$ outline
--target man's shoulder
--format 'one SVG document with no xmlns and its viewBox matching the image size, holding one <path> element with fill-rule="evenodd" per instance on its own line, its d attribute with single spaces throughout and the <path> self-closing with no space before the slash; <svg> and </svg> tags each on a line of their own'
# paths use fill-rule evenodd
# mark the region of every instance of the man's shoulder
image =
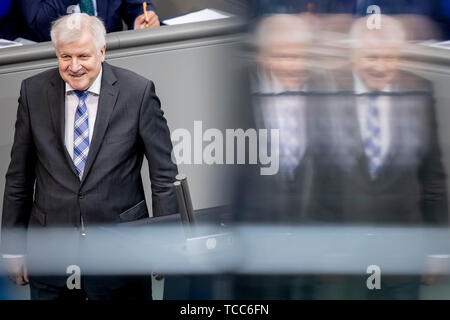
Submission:
<svg viewBox="0 0 450 320">
<path fill-rule="evenodd" d="M 26 82 L 29 86 L 35 85 L 40 87 L 41 89 L 43 85 L 44 85 L 52 81 L 59 79 L 60 77 L 59 73 L 57 68 L 54 68 L 47 70 L 27 78 L 22 81 Z"/>
<path fill-rule="evenodd" d="M 432 82 L 418 75 L 408 71 L 400 71 L 397 75 L 396 80 L 398 87 L 400 91 L 420 91 L 428 93 L 432 93 Z"/>
<path fill-rule="evenodd" d="M 104 67 L 109 68 L 111 68 L 112 71 L 116 77 L 119 82 L 121 82 L 125 85 L 130 89 L 137 88 L 135 89 L 141 88 L 145 88 L 149 82 L 153 82 L 149 79 L 144 77 L 133 71 L 119 67 L 108 64 L 105 64 Z"/>
</svg>

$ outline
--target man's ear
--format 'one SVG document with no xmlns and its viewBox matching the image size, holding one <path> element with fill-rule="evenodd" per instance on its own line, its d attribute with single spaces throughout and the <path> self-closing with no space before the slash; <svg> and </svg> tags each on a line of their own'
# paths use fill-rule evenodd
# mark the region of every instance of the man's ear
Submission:
<svg viewBox="0 0 450 320">
<path fill-rule="evenodd" d="M 101 48 L 100 53 L 102 57 L 101 59 L 103 63 L 105 59 L 106 45 L 105 45 Z"/>
</svg>

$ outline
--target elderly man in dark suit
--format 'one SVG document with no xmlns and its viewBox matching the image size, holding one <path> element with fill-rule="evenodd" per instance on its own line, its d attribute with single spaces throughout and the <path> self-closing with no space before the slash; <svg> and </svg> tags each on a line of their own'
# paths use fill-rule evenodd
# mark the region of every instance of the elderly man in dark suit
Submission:
<svg viewBox="0 0 450 320">
<path fill-rule="evenodd" d="M 169 130 L 152 82 L 132 72 L 105 63 L 105 29 L 100 19 L 84 14 L 73 14 L 59 19 L 52 28 L 52 39 L 55 46 L 59 68 L 46 71 L 23 81 L 19 101 L 15 135 L 11 155 L 11 161 L 6 177 L 2 222 L 2 242 L 1 253 L 6 254 L 6 261 L 13 279 L 17 284 L 26 284 L 28 279 L 24 258 L 17 254 L 28 254 L 25 239 L 26 230 L 32 228 L 38 229 L 63 226 L 78 229 L 80 238 L 88 236 L 89 225 L 112 224 L 140 219 L 148 216 L 141 175 L 141 168 L 144 156 L 148 159 L 152 192 L 153 216 L 160 216 L 175 213 L 177 208 L 172 186 L 178 168 L 171 160 L 172 145 Z M 94 289 L 86 282 L 85 293 L 89 299 L 125 297 L 144 298 L 150 296 L 150 278 L 125 278 L 109 279 L 115 281 L 114 294 L 107 288 L 108 279 L 95 282 Z M 65 282 L 30 277 L 32 298 L 57 298 L 63 296 Z M 34 253 L 40 254 L 37 248 Z"/>
<path fill-rule="evenodd" d="M 401 24 L 389 16 L 380 16 L 381 26 L 377 29 L 368 25 L 368 18 L 358 19 L 353 25 L 350 36 L 352 42 L 351 67 L 335 73 L 335 83 L 337 92 L 322 111 L 323 116 L 317 120 L 317 128 L 321 133 L 314 161 L 316 171 L 320 172 L 320 178 L 314 180 L 312 208 L 308 213 L 313 221 L 373 225 L 430 225 L 446 224 L 448 219 L 445 174 L 441 159 L 431 85 L 428 81 L 410 73 L 400 70 L 400 55 L 407 36 Z M 368 294 L 385 298 L 418 298 L 420 277 L 396 277 L 383 276 L 381 290 L 368 291 L 364 279 L 358 279 L 358 286 Z"/>
</svg>

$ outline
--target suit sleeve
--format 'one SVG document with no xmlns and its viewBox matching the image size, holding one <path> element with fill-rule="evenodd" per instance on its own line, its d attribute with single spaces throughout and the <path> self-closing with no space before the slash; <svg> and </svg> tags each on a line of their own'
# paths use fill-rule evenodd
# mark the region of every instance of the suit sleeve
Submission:
<svg viewBox="0 0 450 320">
<path fill-rule="evenodd" d="M 438 139 L 436 118 L 433 99 L 431 93 L 430 96 L 427 113 L 428 117 L 427 122 L 430 131 L 429 148 L 426 156 L 419 170 L 419 177 L 422 189 L 422 201 L 421 205 L 423 217 L 425 223 L 438 224 L 444 225 L 448 224 L 448 207 L 447 198 L 446 175 L 441 159 L 441 152 Z"/>
<path fill-rule="evenodd" d="M 50 31 L 52 22 L 59 18 L 61 16 L 67 14 L 67 7 L 78 4 L 80 0 L 20 0 L 20 10 L 29 28 L 34 30 L 40 41 L 50 41 Z"/>
<path fill-rule="evenodd" d="M 14 140 L 11 152 L 11 159 L 9 167 L 7 171 L 3 203 L 2 222 L 2 252 L 14 254 L 19 253 L 25 253 L 26 249 L 26 231 L 30 215 L 33 199 L 35 177 L 36 154 L 31 130 L 30 119 L 27 101 L 26 82 L 23 82 L 20 95 L 15 130 Z"/>
<path fill-rule="evenodd" d="M 142 7 L 143 0 L 124 0 L 124 9 L 123 7 L 124 12 L 122 13 L 122 17 L 127 25 L 128 25 L 129 29 L 133 29 L 135 19 L 140 15 L 143 14 L 143 5 Z M 156 11 L 154 6 L 150 1 L 146 1 L 147 3 L 147 11 Z"/>
<path fill-rule="evenodd" d="M 139 128 L 139 134 L 143 144 L 146 157 L 149 164 L 149 168 L 152 192 L 153 216 L 159 216 L 177 213 L 178 209 L 173 186 L 173 183 L 178 172 L 176 164 L 171 161 L 172 143 L 170 137 L 170 132 L 163 112 L 160 106 L 160 101 L 156 95 L 154 85 L 150 80 L 145 89 L 140 111 Z"/>
</svg>

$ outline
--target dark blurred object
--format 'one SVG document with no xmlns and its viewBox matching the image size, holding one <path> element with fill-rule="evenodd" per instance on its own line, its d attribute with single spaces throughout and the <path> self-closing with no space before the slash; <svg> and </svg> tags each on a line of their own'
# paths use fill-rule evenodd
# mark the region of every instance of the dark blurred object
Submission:
<svg viewBox="0 0 450 320">
<path fill-rule="evenodd" d="M 3 37 L 9 40 L 13 40 L 19 37 L 38 42 L 50 41 L 50 33 L 51 23 L 58 18 L 68 13 L 68 8 L 78 4 L 79 0 L 43 0 L 39 1 L 31 0 L 17 0 L 12 3 L 11 12 L 6 16 L 2 28 Z M 97 16 L 102 19 L 105 25 L 107 32 L 114 32 L 123 30 L 122 18 L 130 30 L 133 28 L 134 19 L 143 13 L 142 4 L 142 0 L 111 0 L 109 1 L 97 1 Z M 151 3 L 147 1 L 147 10 L 155 10 Z"/>
<path fill-rule="evenodd" d="M 375 5 L 379 7 L 381 14 L 398 15 L 418 15 L 431 20 L 436 24 L 441 33 L 441 37 L 445 39 L 450 39 L 450 2 L 447 0 L 430 0 L 426 1 L 420 0 L 348 0 L 344 1 L 336 0 L 251 0 L 250 14 L 252 18 L 257 18 L 268 14 L 291 13 L 299 13 L 306 12 L 314 14 L 349 14 L 357 16 L 364 16 L 374 12 L 367 12 L 369 6 Z"/>
<path fill-rule="evenodd" d="M 7 290 L 8 279 L 7 278 L 6 273 L 3 267 L 3 263 L 0 263 L 0 300 L 6 300 L 8 299 Z"/>
<path fill-rule="evenodd" d="M 193 206 L 190 193 L 186 174 L 179 174 L 175 177 L 177 181 L 174 184 L 177 193 L 177 199 L 178 205 L 180 209 L 180 213 L 182 217 L 182 221 L 192 224 L 195 224 L 195 220 Z"/>
<path fill-rule="evenodd" d="M 3 29 L 2 26 L 4 22 L 4 17 L 10 12 L 11 6 L 11 0 L 2 0 L 4 1 L 0 2 L 0 38 L 4 38 L 2 30 Z"/>
<path fill-rule="evenodd" d="M 322 0 L 251 0 L 251 13 L 252 17 L 259 17 L 264 15 L 277 14 L 287 14 L 307 12 L 310 13 L 353 13 L 355 9 L 354 1 L 344 1 Z"/>
<path fill-rule="evenodd" d="M 11 0 L 2 0 L 2 2 L 0 2 L 0 21 L 2 20 L 5 15 L 9 13 L 11 5 Z"/>
</svg>

